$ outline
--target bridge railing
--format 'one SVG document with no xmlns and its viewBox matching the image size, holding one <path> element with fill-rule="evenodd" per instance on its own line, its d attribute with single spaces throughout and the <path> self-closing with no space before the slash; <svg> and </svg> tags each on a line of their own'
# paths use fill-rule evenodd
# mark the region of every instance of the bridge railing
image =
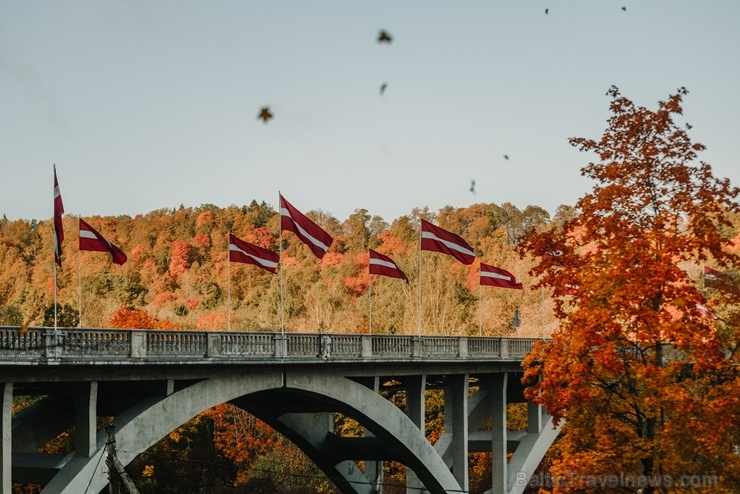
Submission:
<svg viewBox="0 0 740 494">
<path fill-rule="evenodd" d="M 45 328 L 0 327 L 0 363 L 17 362 L 126 360 L 141 361 L 172 360 L 185 361 L 218 359 L 227 361 L 248 359 L 335 360 L 375 359 L 382 360 L 407 359 L 520 359 L 528 353 L 537 339 L 529 338 L 499 338 L 493 337 L 333 334 L 246 332 L 182 331 L 61 328 L 57 330 Z"/>
</svg>

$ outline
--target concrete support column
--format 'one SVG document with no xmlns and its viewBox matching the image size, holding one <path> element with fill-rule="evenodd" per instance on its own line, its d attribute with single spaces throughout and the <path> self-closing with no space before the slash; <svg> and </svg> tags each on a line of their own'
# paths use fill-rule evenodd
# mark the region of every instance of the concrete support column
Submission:
<svg viewBox="0 0 740 494">
<path fill-rule="evenodd" d="M 371 492 L 376 493 L 382 492 L 382 488 L 381 485 L 383 481 L 384 466 L 382 461 L 365 461 L 364 475 L 371 484 Z M 380 378 L 376 376 L 373 378 L 369 378 L 362 380 L 363 384 L 377 394 L 380 392 Z M 364 428 L 364 437 L 374 437 L 374 434 L 369 430 Z"/>
<path fill-rule="evenodd" d="M 74 398 L 75 408 L 75 423 L 76 427 L 75 450 L 76 457 L 91 458 L 97 452 L 97 425 L 96 421 L 97 417 L 97 405 L 98 385 L 97 381 L 80 383 L 75 392 Z"/>
<path fill-rule="evenodd" d="M 445 390 L 445 429 L 451 425 L 452 441 L 451 445 L 452 463 L 452 473 L 463 491 L 468 491 L 468 389 L 468 374 L 447 376 L 447 386 Z M 449 412 L 451 416 L 448 421 Z"/>
<path fill-rule="evenodd" d="M 530 433 L 539 434 L 542 430 L 543 425 L 542 414 L 542 406 L 531 402 L 527 402 L 528 410 L 528 425 L 527 432 Z"/>
<path fill-rule="evenodd" d="M 415 426 L 419 428 L 422 432 L 425 430 L 425 401 L 426 379 L 425 375 L 405 377 L 403 381 L 406 391 L 406 414 Z M 408 494 L 420 494 L 424 493 L 423 484 L 413 470 L 407 468 L 407 476 L 406 481 Z"/>
<path fill-rule="evenodd" d="M 0 383 L 0 416 L 0 437 L 3 441 L 0 445 L 0 492 L 9 493 L 12 491 L 12 481 L 11 477 L 12 469 L 12 430 L 11 426 L 12 416 L 13 383 Z"/>
<path fill-rule="evenodd" d="M 491 387 L 492 433 L 492 485 L 491 494 L 505 494 L 508 488 L 507 467 L 507 429 L 506 425 L 507 415 L 507 391 L 508 373 L 497 373 L 492 375 Z"/>
</svg>

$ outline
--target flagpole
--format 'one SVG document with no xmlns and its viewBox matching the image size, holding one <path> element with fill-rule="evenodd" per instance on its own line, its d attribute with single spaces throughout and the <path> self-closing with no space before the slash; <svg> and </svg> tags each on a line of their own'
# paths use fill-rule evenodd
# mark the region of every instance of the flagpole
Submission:
<svg viewBox="0 0 740 494">
<path fill-rule="evenodd" d="M 482 291 L 481 286 L 479 280 L 479 336 L 482 336 Z"/>
<path fill-rule="evenodd" d="M 54 258 L 54 334 L 56 338 L 58 325 L 57 322 L 57 268 L 56 261 Z M 56 241 L 56 231 L 55 234 L 55 243 Z"/>
<path fill-rule="evenodd" d="M 420 232 L 419 255 L 419 267 L 418 284 L 419 282 L 418 291 L 418 307 L 417 328 L 418 336 L 421 337 L 422 315 L 422 250 L 423 226 L 420 219 Z"/>
<path fill-rule="evenodd" d="M 372 311 L 371 290 L 371 276 L 369 272 L 368 274 L 368 291 L 369 313 L 369 322 L 368 326 L 369 330 L 369 334 L 372 334 Z"/>
<path fill-rule="evenodd" d="M 229 232 L 228 242 L 227 261 L 227 306 L 228 304 L 227 313 L 227 330 L 231 332 L 231 287 L 230 264 L 230 248 L 231 240 L 230 238 L 231 232 Z"/>
<path fill-rule="evenodd" d="M 81 249 L 78 248 L 78 317 L 79 321 L 78 322 L 78 327 L 82 329 L 82 298 L 81 275 Z"/>
<path fill-rule="evenodd" d="M 281 335 L 284 335 L 285 331 L 284 312 L 283 272 L 282 261 L 282 226 L 281 197 L 280 190 L 279 193 L 278 209 L 279 217 L 279 236 L 278 240 L 279 246 L 279 256 L 280 286 L 280 300 L 281 322 Z"/>
</svg>

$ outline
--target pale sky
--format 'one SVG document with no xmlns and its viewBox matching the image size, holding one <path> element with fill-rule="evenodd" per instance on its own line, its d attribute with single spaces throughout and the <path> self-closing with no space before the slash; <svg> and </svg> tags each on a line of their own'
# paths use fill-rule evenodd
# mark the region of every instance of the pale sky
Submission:
<svg viewBox="0 0 740 494">
<path fill-rule="evenodd" d="M 580 169 L 594 158 L 569 146 L 568 137 L 599 138 L 605 128 L 610 99 L 604 93 L 613 84 L 638 105 L 654 109 L 680 86 L 688 87 L 684 120 L 692 124 L 691 137 L 709 147 L 699 158 L 711 163 L 716 175 L 739 185 L 738 146 L 740 142 L 740 0 L 415 0 L 233 0 L 36 0 L 0 0 L 0 217 L 46 220 L 52 216 L 52 167 L 55 163 L 67 214 L 131 216 L 160 208 L 243 205 L 254 199 L 276 205 L 279 191 L 302 212 L 320 209 L 344 221 L 357 207 L 390 221 L 418 207 L 466 206 L 478 202 L 540 206 L 553 213 L 559 204 L 572 204 L 592 188 L 592 182 L 580 177 Z M 266 124 L 256 118 L 263 105 L 269 105 L 275 117 Z M 376 42 L 381 29 L 394 37 L 389 45 Z M 475 179 L 475 195 L 468 190 Z"/>
</svg>

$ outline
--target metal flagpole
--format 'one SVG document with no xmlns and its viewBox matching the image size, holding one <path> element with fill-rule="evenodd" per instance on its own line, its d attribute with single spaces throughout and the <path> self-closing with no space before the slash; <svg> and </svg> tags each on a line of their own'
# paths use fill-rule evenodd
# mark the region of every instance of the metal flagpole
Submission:
<svg viewBox="0 0 740 494">
<path fill-rule="evenodd" d="M 227 314 L 227 330 L 230 331 L 231 329 L 231 287 L 230 264 L 230 237 L 231 233 L 229 232 L 228 242 L 227 261 L 227 303 L 228 307 Z"/>
<path fill-rule="evenodd" d="M 480 283 L 480 279 L 479 281 L 479 336 L 482 336 L 482 291 Z"/>
<path fill-rule="evenodd" d="M 78 314 L 79 316 L 78 327 L 82 329 L 82 298 L 81 275 L 81 249 L 78 248 Z"/>
<path fill-rule="evenodd" d="M 279 244 L 279 260 L 280 282 L 280 299 L 281 321 L 281 333 L 283 336 L 285 332 L 284 311 L 284 303 L 283 280 L 282 255 L 282 220 L 281 201 L 280 203 L 281 195 L 279 190 L 278 212 L 280 216 L 279 229 L 279 236 L 278 240 Z"/>
<path fill-rule="evenodd" d="M 369 334 L 372 334 L 372 311 L 371 290 L 371 276 L 369 272 L 368 274 L 368 291 L 369 313 L 369 322 L 368 326 L 369 330 Z"/>
<path fill-rule="evenodd" d="M 423 231 L 422 233 L 423 226 L 420 219 L 420 232 L 419 255 L 419 270 L 418 281 L 419 285 L 418 290 L 418 315 L 417 328 L 418 336 L 421 336 L 422 316 L 422 244 L 422 239 Z"/>
<path fill-rule="evenodd" d="M 53 260 L 54 264 L 54 334 L 56 338 L 58 325 L 57 320 L 57 270 L 56 259 Z M 54 231 L 55 241 L 56 243 L 56 231 Z"/>
</svg>

